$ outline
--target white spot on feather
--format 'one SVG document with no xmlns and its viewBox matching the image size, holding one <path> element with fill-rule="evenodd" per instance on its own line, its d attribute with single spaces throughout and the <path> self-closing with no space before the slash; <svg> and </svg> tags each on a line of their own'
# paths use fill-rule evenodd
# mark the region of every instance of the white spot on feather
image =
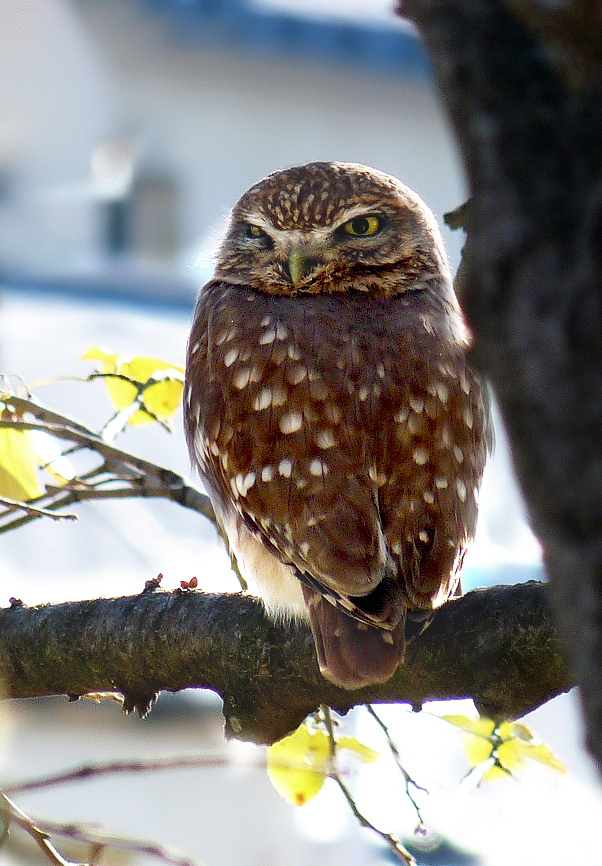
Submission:
<svg viewBox="0 0 602 866">
<path fill-rule="evenodd" d="M 410 395 L 409 399 L 409 403 L 412 411 L 418 414 L 422 413 L 424 406 L 424 401 L 421 399 Z"/>
<path fill-rule="evenodd" d="M 297 432 L 303 425 L 303 415 L 299 412 L 295 410 L 292 410 L 282 415 L 279 421 L 279 427 L 282 433 L 286 435 Z"/>
<path fill-rule="evenodd" d="M 336 445 L 336 441 L 333 434 L 331 430 L 320 430 L 316 436 L 316 443 L 320 448 L 324 449 L 328 449 Z"/>
<path fill-rule="evenodd" d="M 224 358 L 224 365 L 229 368 L 237 359 L 239 355 L 239 350 L 236 348 L 234 348 L 229 350 L 226 354 Z"/>
<path fill-rule="evenodd" d="M 278 470 L 279 474 L 283 477 L 290 478 L 292 471 L 292 462 L 286 458 L 281 460 L 278 466 Z"/>
<path fill-rule="evenodd" d="M 267 345 L 273 343 L 276 337 L 276 330 L 272 328 L 263 333 L 259 338 L 259 345 Z"/>
<path fill-rule="evenodd" d="M 249 489 L 254 485 L 256 478 L 256 473 L 252 471 L 243 476 L 242 472 L 237 474 L 235 480 L 236 487 L 240 495 L 244 497 L 246 496 Z"/>
<path fill-rule="evenodd" d="M 269 465 L 262 467 L 260 477 L 262 482 L 268 483 L 273 480 L 273 476 L 274 472 L 273 467 Z"/>
<path fill-rule="evenodd" d="M 321 475 L 326 475 L 328 472 L 328 467 L 322 460 L 317 458 L 312 461 L 309 466 L 309 470 L 311 475 L 317 477 Z"/>
<path fill-rule="evenodd" d="M 429 453 L 427 449 L 419 445 L 414 451 L 412 455 L 414 462 L 420 465 L 426 464 L 429 458 Z"/>
</svg>

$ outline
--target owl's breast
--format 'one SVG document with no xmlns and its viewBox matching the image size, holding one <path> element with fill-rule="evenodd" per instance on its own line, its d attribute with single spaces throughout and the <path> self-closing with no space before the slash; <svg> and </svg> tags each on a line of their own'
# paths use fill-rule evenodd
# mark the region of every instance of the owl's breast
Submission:
<svg viewBox="0 0 602 866">
<path fill-rule="evenodd" d="M 237 509 L 251 531 L 261 534 L 283 558 L 311 571 L 327 584 L 331 580 L 351 594 L 364 595 L 382 579 L 386 561 L 395 560 L 413 605 L 426 608 L 451 591 L 448 585 L 441 590 L 441 573 L 452 574 L 476 522 L 476 494 L 485 458 L 484 430 L 486 423 L 481 387 L 464 361 L 464 346 L 455 336 L 460 331 L 445 305 L 423 296 L 380 300 L 362 295 L 277 297 L 214 282 L 201 295 L 188 353 L 188 439 L 210 490 L 220 506 Z"/>
</svg>

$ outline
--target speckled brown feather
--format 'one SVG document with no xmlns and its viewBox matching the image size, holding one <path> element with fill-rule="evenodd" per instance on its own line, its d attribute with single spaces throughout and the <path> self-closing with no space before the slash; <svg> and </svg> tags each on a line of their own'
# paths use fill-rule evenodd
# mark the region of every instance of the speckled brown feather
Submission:
<svg viewBox="0 0 602 866">
<path fill-rule="evenodd" d="M 450 284 L 437 231 L 429 212 L 395 180 L 363 168 L 366 189 L 362 192 L 360 167 L 319 164 L 278 173 L 247 192 L 235 209 L 230 233 L 223 246 L 215 278 L 200 294 L 189 345 L 186 425 L 190 448 L 234 548 L 256 580 L 269 608 L 310 617 L 320 665 L 326 677 L 350 689 L 389 677 L 403 658 L 405 610 L 431 610 L 454 593 L 465 548 L 476 526 L 478 488 L 487 452 L 488 415 L 482 386 L 466 364 L 467 334 Z M 316 225 L 322 229 L 356 212 L 360 206 L 401 215 L 386 217 L 390 230 L 379 247 L 332 253 L 322 233 L 319 240 L 327 249 L 315 275 L 299 288 L 278 275 L 277 231 L 304 231 L 303 244 Z M 274 221 L 273 263 L 263 266 L 269 249 L 248 256 L 244 270 L 254 269 L 248 284 L 239 284 L 241 244 L 236 242 L 237 221 L 251 219 L 254 202 L 262 219 Z M 331 199 L 320 197 L 318 180 Z"/>
</svg>

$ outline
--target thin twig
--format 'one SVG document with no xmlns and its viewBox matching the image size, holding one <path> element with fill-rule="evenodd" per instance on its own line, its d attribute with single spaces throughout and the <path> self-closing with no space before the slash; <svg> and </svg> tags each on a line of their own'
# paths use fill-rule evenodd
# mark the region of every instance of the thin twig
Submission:
<svg viewBox="0 0 602 866">
<path fill-rule="evenodd" d="M 360 825 L 374 832 L 406 866 L 416 866 L 416 861 L 412 855 L 394 835 L 381 830 L 371 823 L 360 811 L 351 793 L 343 781 L 337 767 L 336 758 L 336 742 L 330 708 L 322 703 L 321 708 L 321 714 L 325 724 L 329 739 L 330 757 L 330 765 L 329 777 L 335 781 L 343 794 L 354 816 Z"/>
<path fill-rule="evenodd" d="M 3 787 L 4 792 L 12 796 L 35 790 L 81 781 L 119 773 L 141 773 L 190 768 L 223 766 L 230 761 L 229 755 L 223 751 L 197 756 L 179 756 L 146 760 L 116 761 L 104 763 L 89 763 L 72 770 L 58 774 L 9 785 Z M 265 759 L 257 763 L 258 768 L 265 767 Z"/>
<path fill-rule="evenodd" d="M 16 500 L 3 496 L 0 499 L 0 504 L 6 506 L 10 511 L 17 510 L 22 510 L 37 516 L 47 516 L 55 520 L 67 519 L 68 520 L 78 520 L 77 515 L 73 514 L 59 514 L 50 510 L 34 506 L 23 501 Z"/>
<path fill-rule="evenodd" d="M 95 866 L 99 861 L 99 857 L 106 848 L 114 848 L 131 851 L 153 857 L 173 866 L 201 866 L 190 859 L 163 846 L 145 841 L 118 836 L 107 835 L 93 828 L 75 824 L 64 824 L 42 819 L 31 819 L 4 794 L 0 794 L 0 800 L 4 803 L 7 819 L 21 827 L 39 846 L 50 861 L 56 866 Z M 52 835 L 59 836 L 90 845 L 92 849 L 90 858 L 85 864 L 72 862 L 62 856 L 50 840 Z"/>
<path fill-rule="evenodd" d="M 0 794 L 0 800 L 4 804 L 7 815 L 11 823 L 14 822 L 24 830 L 36 843 L 41 849 L 47 858 L 56 866 L 84 866 L 84 864 L 77 864 L 64 858 L 57 850 L 51 842 L 49 832 L 44 830 L 21 810 L 4 794 Z"/>
<path fill-rule="evenodd" d="M 185 856 L 166 847 L 152 842 L 124 837 L 107 835 L 92 828 L 76 824 L 62 824 L 37 818 L 36 824 L 39 829 L 47 834 L 59 836 L 92 845 L 93 849 L 92 857 L 85 866 L 94 866 L 98 861 L 98 853 L 107 848 L 131 851 L 158 859 L 173 866 L 202 866 L 196 861 L 192 860 Z"/>
<path fill-rule="evenodd" d="M 14 429 L 41 431 L 72 443 L 69 452 L 85 449 L 97 454 L 102 462 L 97 468 L 87 471 L 85 478 L 89 480 L 107 474 L 98 483 L 120 485 L 109 491 L 101 491 L 94 487 L 82 484 L 83 479 L 76 478 L 69 484 L 59 487 L 47 486 L 46 492 L 28 503 L 27 513 L 21 516 L 8 517 L 10 511 L 0 516 L 4 519 L 0 528 L 0 533 L 11 530 L 39 518 L 48 510 L 54 518 L 56 510 L 81 500 L 93 498 L 119 498 L 140 496 L 167 498 L 200 513 L 215 525 L 215 516 L 208 497 L 197 488 L 191 485 L 181 476 L 171 470 L 138 457 L 105 441 L 100 434 L 66 416 L 53 411 L 34 400 L 12 396 L 4 398 L 5 405 L 11 408 L 15 415 L 14 419 L 0 418 L 0 427 L 10 427 Z M 24 421 L 24 415 L 33 415 L 36 420 Z"/>
<path fill-rule="evenodd" d="M 388 728 L 378 715 L 371 704 L 367 704 L 366 707 L 369 713 L 380 727 L 386 737 L 387 743 L 392 754 L 395 762 L 404 779 L 405 785 L 405 792 L 415 810 L 419 822 L 415 830 L 416 833 L 426 833 L 426 826 L 420 808 L 414 797 L 410 791 L 410 785 L 416 789 L 428 793 L 427 789 L 417 783 L 409 774 L 401 763 L 401 757 L 398 748 L 391 736 Z"/>
</svg>

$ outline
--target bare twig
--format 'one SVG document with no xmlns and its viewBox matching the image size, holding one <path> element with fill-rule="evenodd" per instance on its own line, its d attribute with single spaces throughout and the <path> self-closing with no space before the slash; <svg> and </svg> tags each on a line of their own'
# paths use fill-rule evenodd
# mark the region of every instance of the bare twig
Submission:
<svg viewBox="0 0 602 866">
<path fill-rule="evenodd" d="M 14 795 L 64 784 L 87 780 L 120 773 L 129 773 L 133 774 L 191 768 L 223 766 L 231 761 L 226 751 L 222 750 L 218 752 L 196 756 L 178 756 L 155 759 L 126 761 L 116 761 L 104 763 L 90 763 L 66 772 L 5 786 L 4 793 Z M 258 768 L 265 768 L 265 758 L 256 764 Z"/>
<path fill-rule="evenodd" d="M 26 514 L 14 515 L 15 506 L 8 502 L 9 511 L 4 512 L 0 533 L 15 529 L 42 516 L 49 516 L 59 520 L 56 510 L 86 499 L 139 497 L 167 498 L 200 513 L 215 524 L 215 517 L 209 498 L 177 473 L 118 448 L 103 439 L 102 435 L 69 417 L 53 411 L 34 400 L 10 395 L 4 398 L 5 405 L 13 411 L 13 417 L 0 418 L 0 426 L 20 430 L 40 431 L 72 444 L 64 452 L 90 451 L 98 456 L 100 463 L 96 468 L 87 471 L 83 478 L 76 478 L 62 486 L 48 485 L 44 493 L 27 503 Z M 113 485 L 111 489 L 98 490 L 99 485 Z M 24 420 L 25 416 L 33 416 L 33 420 Z"/>
<path fill-rule="evenodd" d="M 416 866 L 416 861 L 412 855 L 394 835 L 381 830 L 371 823 L 360 811 L 350 791 L 343 781 L 339 772 L 336 759 L 336 741 L 334 733 L 331 709 L 322 703 L 321 708 L 321 716 L 325 724 L 329 739 L 330 753 L 330 760 L 329 777 L 335 781 L 343 794 L 354 816 L 360 825 L 374 832 L 406 866 Z"/>
<path fill-rule="evenodd" d="M 35 516 L 47 516 L 55 520 L 65 519 L 70 520 L 77 520 L 77 515 L 73 514 L 59 514 L 51 510 L 33 506 L 26 502 L 20 500 L 16 500 L 3 496 L 0 499 L 0 504 L 5 505 L 11 512 L 15 510 L 23 510 Z"/>
<path fill-rule="evenodd" d="M 405 792 L 415 810 L 419 822 L 415 830 L 416 833 L 422 833 L 426 832 L 426 828 L 420 808 L 410 790 L 410 786 L 418 790 L 428 793 L 427 789 L 419 785 L 409 774 L 401 763 L 401 757 L 397 746 L 391 736 L 388 728 L 376 712 L 370 703 L 365 707 L 384 733 L 386 740 L 395 762 L 401 773 L 405 782 Z"/>
<path fill-rule="evenodd" d="M 42 829 L 10 800 L 5 794 L 0 794 L 0 800 L 4 805 L 4 810 L 9 821 L 15 823 L 23 829 L 36 843 L 41 849 L 47 858 L 56 866 L 84 866 L 84 864 L 76 864 L 64 858 L 56 849 L 50 840 L 50 834 L 46 831 Z"/>
<path fill-rule="evenodd" d="M 75 824 L 63 824 L 42 819 L 36 819 L 36 825 L 39 830 L 50 835 L 59 836 L 91 845 L 93 849 L 92 855 L 86 866 L 94 866 L 98 861 L 98 855 L 107 848 L 126 850 L 152 857 L 174 866 L 202 866 L 197 862 L 164 846 L 142 840 L 105 834 L 87 826 Z"/>
<path fill-rule="evenodd" d="M 18 825 L 33 839 L 54 866 L 95 866 L 99 861 L 100 856 L 105 849 L 112 848 L 131 851 L 153 857 L 173 866 L 200 866 L 192 860 L 163 846 L 143 840 L 131 839 L 126 837 L 107 835 L 93 828 L 75 824 L 64 824 L 43 819 L 33 819 L 26 814 L 3 793 L 0 797 L 7 820 Z M 51 836 L 59 836 L 90 845 L 92 850 L 89 860 L 85 863 L 74 863 L 61 855 L 51 841 Z"/>
</svg>

